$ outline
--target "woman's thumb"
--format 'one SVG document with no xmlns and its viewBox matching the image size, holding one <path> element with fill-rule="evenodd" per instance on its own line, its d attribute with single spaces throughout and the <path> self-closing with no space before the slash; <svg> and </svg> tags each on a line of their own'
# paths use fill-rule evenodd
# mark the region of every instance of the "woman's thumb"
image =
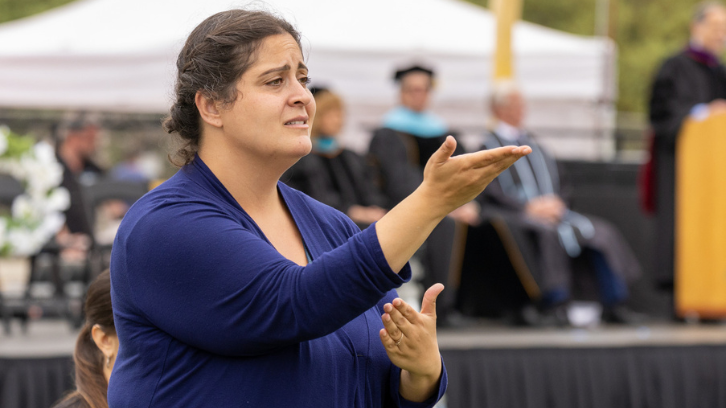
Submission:
<svg viewBox="0 0 726 408">
<path fill-rule="evenodd" d="M 429 288 L 425 293 L 423 297 L 422 305 L 421 309 L 421 313 L 433 316 L 436 316 L 436 300 L 438 296 L 444 289 L 444 285 L 440 283 L 436 283 Z"/>
<path fill-rule="evenodd" d="M 436 163 L 443 163 L 447 161 L 451 157 L 455 150 L 457 145 L 455 138 L 452 136 L 447 136 L 445 141 L 435 153 L 431 156 L 431 160 Z"/>
</svg>

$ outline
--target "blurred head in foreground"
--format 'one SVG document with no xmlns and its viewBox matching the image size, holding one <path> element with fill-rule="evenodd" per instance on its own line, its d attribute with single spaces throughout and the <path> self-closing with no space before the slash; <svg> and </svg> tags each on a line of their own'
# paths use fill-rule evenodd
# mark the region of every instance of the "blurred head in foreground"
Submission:
<svg viewBox="0 0 726 408">
<path fill-rule="evenodd" d="M 118 350 L 119 344 L 115 329 L 112 311 L 110 291 L 110 276 L 107 269 L 97 277 L 91 284 L 88 289 L 85 305 L 86 321 L 79 334 L 74 354 L 76 390 L 64 398 L 55 408 L 77 407 L 102 408 L 108 407 L 107 398 L 108 383 Z"/>
</svg>

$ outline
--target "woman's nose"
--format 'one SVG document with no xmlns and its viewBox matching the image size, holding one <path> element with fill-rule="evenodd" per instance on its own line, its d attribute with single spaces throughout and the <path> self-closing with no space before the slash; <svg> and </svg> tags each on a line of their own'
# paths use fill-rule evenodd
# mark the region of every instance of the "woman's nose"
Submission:
<svg viewBox="0 0 726 408">
<path fill-rule="evenodd" d="M 290 100 L 292 105 L 299 104 L 306 106 L 312 101 L 313 97 L 311 93 L 305 84 L 303 84 L 296 80 L 293 86 L 292 94 Z"/>
</svg>

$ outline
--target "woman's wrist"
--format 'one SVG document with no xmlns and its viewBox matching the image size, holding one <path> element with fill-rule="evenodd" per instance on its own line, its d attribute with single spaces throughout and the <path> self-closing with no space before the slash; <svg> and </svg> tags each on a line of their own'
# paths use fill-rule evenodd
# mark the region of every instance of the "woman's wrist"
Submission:
<svg viewBox="0 0 726 408">
<path fill-rule="evenodd" d="M 401 384 L 399 392 L 403 398 L 413 402 L 423 402 L 432 396 L 437 390 L 443 370 L 440 363 L 437 371 L 430 373 L 414 373 L 410 371 L 401 369 Z"/>
<path fill-rule="evenodd" d="M 438 372 L 426 374 L 414 373 L 408 370 L 402 370 L 402 376 L 407 376 L 411 383 L 416 385 L 423 386 L 428 386 L 432 385 L 437 384 L 441 375 L 441 367 L 439 366 Z"/>
<path fill-rule="evenodd" d="M 443 196 L 441 191 L 431 187 L 424 181 L 410 196 L 418 196 L 421 203 L 425 203 L 426 210 L 432 218 L 439 222 L 451 212 L 457 208 L 457 206 L 448 204 Z"/>
</svg>

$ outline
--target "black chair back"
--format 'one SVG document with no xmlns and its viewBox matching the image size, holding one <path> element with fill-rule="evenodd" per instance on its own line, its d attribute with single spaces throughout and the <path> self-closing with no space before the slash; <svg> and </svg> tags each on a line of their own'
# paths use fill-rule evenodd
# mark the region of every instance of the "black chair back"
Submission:
<svg viewBox="0 0 726 408">
<path fill-rule="evenodd" d="M 0 205 L 4 205 L 10 207 L 17 196 L 21 195 L 24 191 L 22 184 L 17 180 L 11 176 L 6 174 L 0 174 Z"/>
</svg>

